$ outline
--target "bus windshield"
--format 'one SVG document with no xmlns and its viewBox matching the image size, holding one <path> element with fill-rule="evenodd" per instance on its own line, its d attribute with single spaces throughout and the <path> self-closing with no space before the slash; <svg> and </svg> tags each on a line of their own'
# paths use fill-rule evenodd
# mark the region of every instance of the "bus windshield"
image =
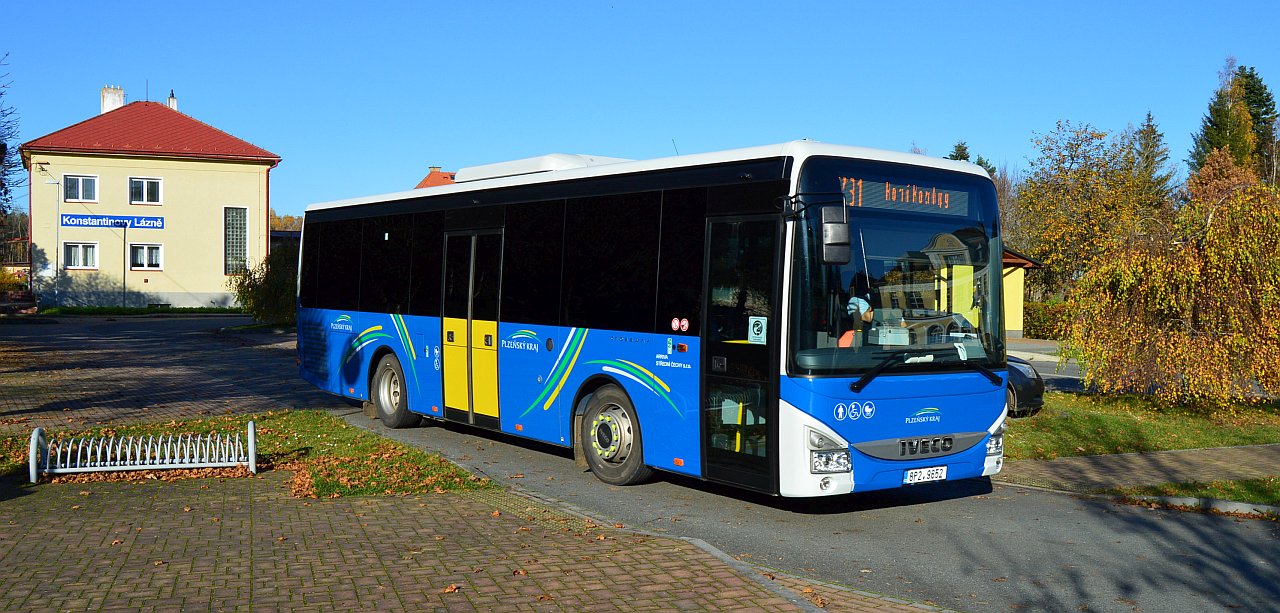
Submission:
<svg viewBox="0 0 1280 613">
<path fill-rule="evenodd" d="M 802 209 L 793 249 L 792 310 L 789 361 L 793 375 L 855 375 L 892 366 L 894 374 L 985 369 L 1005 364 L 1001 301 L 1000 248 L 994 189 L 989 179 L 961 173 L 832 158 L 814 158 L 803 167 L 799 189 Z M 843 206 L 848 215 L 852 257 L 847 265 L 821 264 L 821 209 L 825 206 Z"/>
</svg>

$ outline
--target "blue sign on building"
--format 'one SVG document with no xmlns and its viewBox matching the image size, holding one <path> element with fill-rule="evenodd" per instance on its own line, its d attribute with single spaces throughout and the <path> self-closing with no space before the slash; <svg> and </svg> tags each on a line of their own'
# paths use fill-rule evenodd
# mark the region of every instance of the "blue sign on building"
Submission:
<svg viewBox="0 0 1280 613">
<path fill-rule="evenodd" d="M 62 227 L 119 227 L 126 226 L 130 228 L 159 229 L 164 229 L 164 217 L 134 216 L 94 215 L 63 214 L 60 221 Z"/>
</svg>

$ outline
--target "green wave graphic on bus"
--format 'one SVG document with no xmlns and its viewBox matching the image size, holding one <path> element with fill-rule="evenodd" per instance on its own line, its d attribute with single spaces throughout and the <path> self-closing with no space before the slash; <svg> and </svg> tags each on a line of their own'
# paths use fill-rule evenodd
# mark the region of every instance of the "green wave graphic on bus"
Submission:
<svg viewBox="0 0 1280 613">
<path fill-rule="evenodd" d="M 524 339 L 530 339 L 534 341 L 539 341 L 536 332 L 529 330 L 520 330 L 508 336 L 507 339 L 512 341 Z"/>
<path fill-rule="evenodd" d="M 342 357 L 341 363 L 344 365 L 349 361 L 364 347 L 382 338 L 390 339 L 391 335 L 381 332 L 384 326 L 378 325 L 364 330 L 351 340 Z"/>
<path fill-rule="evenodd" d="M 683 420 L 685 415 L 669 396 L 671 389 L 667 384 L 651 372 L 638 364 L 624 360 L 593 360 L 586 363 L 590 365 L 599 365 L 603 371 L 633 380 L 664 400 L 676 413 Z"/>
<path fill-rule="evenodd" d="M 588 329 L 574 328 L 570 330 L 569 339 L 562 348 L 560 353 L 549 374 L 544 381 L 544 387 L 536 399 L 520 414 L 521 418 L 531 412 L 541 404 L 544 411 L 549 409 L 559 395 L 581 352 Z"/>
<path fill-rule="evenodd" d="M 416 351 L 413 346 L 406 324 L 402 315 L 392 313 L 391 318 L 405 353 L 410 358 L 408 362 L 413 380 L 416 383 L 418 379 L 416 372 Z"/>
</svg>

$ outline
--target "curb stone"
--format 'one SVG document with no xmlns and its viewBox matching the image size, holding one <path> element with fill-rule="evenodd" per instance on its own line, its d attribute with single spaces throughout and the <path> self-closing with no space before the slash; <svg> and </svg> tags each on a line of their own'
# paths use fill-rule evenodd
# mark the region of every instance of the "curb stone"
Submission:
<svg viewBox="0 0 1280 613">
<path fill-rule="evenodd" d="M 871 600 L 908 607 L 924 611 L 943 613 L 959 613 L 956 610 L 920 602 L 916 602 L 866 591 L 848 586 L 800 576 L 760 565 L 753 565 L 756 571 L 767 578 L 772 575 L 779 584 L 789 582 L 818 588 L 832 592 L 849 595 L 863 599 Z M 838 609 L 841 603 L 833 603 L 833 608 Z M 790 587 L 793 591 L 798 588 Z"/>
<path fill-rule="evenodd" d="M 1118 504 L 1125 504 L 1132 501 L 1148 502 L 1171 507 L 1185 507 L 1196 510 L 1240 514 L 1262 518 L 1268 515 L 1280 516 L 1280 507 L 1208 498 L 1153 496 L 1128 496 L 1083 492 L 1060 489 L 1051 487 L 1005 481 L 999 481 L 1002 485 L 1033 490 L 1067 495 L 1079 498 L 1107 501 Z"/>
<path fill-rule="evenodd" d="M 1168 506 L 1187 507 L 1208 511 L 1255 516 L 1273 516 L 1280 517 L 1280 507 L 1207 498 L 1153 496 L 1111 496 L 1121 502 L 1128 500 L 1146 501 Z"/>
</svg>

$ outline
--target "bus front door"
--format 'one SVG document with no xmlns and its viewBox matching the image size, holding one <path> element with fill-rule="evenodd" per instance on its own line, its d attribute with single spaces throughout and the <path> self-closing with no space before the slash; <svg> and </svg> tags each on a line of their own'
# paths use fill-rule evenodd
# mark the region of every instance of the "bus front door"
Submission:
<svg viewBox="0 0 1280 613">
<path fill-rule="evenodd" d="M 448 233 L 445 238 L 444 287 L 442 317 L 443 352 L 442 359 L 445 417 L 453 420 L 494 429 L 499 428 L 497 354 L 497 329 L 501 259 L 501 234 L 494 232 Z"/>
<path fill-rule="evenodd" d="M 776 216 L 708 220 L 706 261 L 708 266 L 703 329 L 704 382 L 701 417 L 706 478 L 765 492 L 776 492 L 778 350 L 777 289 L 779 226 Z"/>
</svg>

